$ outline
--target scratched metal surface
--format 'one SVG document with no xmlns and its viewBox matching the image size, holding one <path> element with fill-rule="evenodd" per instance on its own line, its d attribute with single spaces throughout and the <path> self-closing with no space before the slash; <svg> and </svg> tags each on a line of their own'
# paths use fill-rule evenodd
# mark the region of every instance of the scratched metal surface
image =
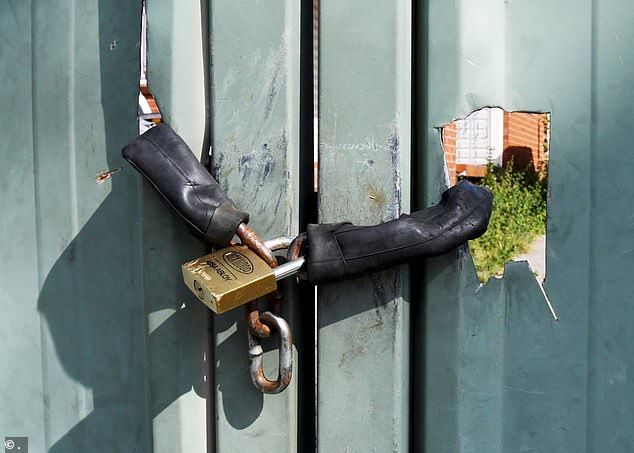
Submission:
<svg viewBox="0 0 634 453">
<path fill-rule="evenodd" d="M 8 1 L 0 2 L 0 83 L 0 133 L 2 137 L 0 183 L 2 269 L 0 273 L 0 364 L 0 436 L 28 436 L 30 452 L 147 451 L 151 449 L 150 420 L 146 412 L 145 327 L 143 300 L 142 231 L 138 222 L 139 180 L 132 170 L 124 168 L 99 185 L 94 178 L 99 171 L 125 167 L 119 149 L 136 135 L 136 99 L 138 87 L 138 65 L 139 5 L 130 2 L 89 0 L 48 2 Z"/>
<path fill-rule="evenodd" d="M 211 2 L 211 27 L 212 172 L 235 203 L 250 213 L 250 226 L 264 239 L 297 233 L 298 226 L 299 84 L 299 47 L 300 5 L 297 1 L 271 2 L 223 0 Z M 214 318 L 215 350 L 216 446 L 218 452 L 253 451 L 297 451 L 297 386 L 298 364 L 295 350 L 294 377 L 289 388 L 279 395 L 264 395 L 254 388 L 249 377 L 249 366 L 243 310 L 239 309 Z M 275 378 L 277 371 L 277 344 L 265 341 L 264 369 L 268 377 Z M 284 315 L 297 337 L 293 308 L 299 303 L 287 291 Z"/>
<path fill-rule="evenodd" d="M 411 14 L 409 2 L 350 1 L 346 2 L 320 2 L 320 53 L 319 222 L 351 221 L 357 224 L 372 224 L 392 219 L 409 210 L 410 100 L 410 70 Z M 409 306 L 407 298 L 408 272 L 394 269 L 340 284 L 321 285 L 318 290 L 318 449 L 325 452 L 362 451 L 406 451 L 408 447 L 409 421 Z"/>
<path fill-rule="evenodd" d="M 425 154 L 419 173 L 422 205 L 433 202 L 443 188 L 442 157 L 437 127 L 479 108 L 494 105 L 510 109 L 552 112 L 552 133 L 549 187 L 546 290 L 561 320 L 553 322 L 544 297 L 525 263 L 507 265 L 503 279 L 494 279 L 479 288 L 467 249 L 427 262 L 423 297 L 414 316 L 422 321 L 415 337 L 416 370 L 414 436 L 415 451 L 462 452 L 552 451 L 627 452 L 634 448 L 634 434 L 630 422 L 634 408 L 631 374 L 634 370 L 631 303 L 633 258 L 632 185 L 627 183 L 634 164 L 630 150 L 633 137 L 629 111 L 633 102 L 632 54 L 634 7 L 626 0 L 558 2 L 432 2 L 418 10 L 420 46 L 417 53 L 422 112 L 417 124 Z"/>
</svg>

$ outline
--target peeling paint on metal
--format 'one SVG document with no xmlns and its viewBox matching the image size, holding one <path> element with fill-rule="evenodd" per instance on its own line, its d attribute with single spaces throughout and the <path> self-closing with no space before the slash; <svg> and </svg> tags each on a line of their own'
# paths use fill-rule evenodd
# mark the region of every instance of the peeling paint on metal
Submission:
<svg viewBox="0 0 634 453">
<path fill-rule="evenodd" d="M 392 214 L 393 218 L 397 218 L 401 213 L 402 194 L 401 193 L 402 182 L 401 177 L 400 146 L 400 140 L 398 126 L 398 124 L 395 120 L 393 133 L 389 138 L 388 142 L 391 156 L 391 160 L 393 172 L 393 197 Z"/>
</svg>

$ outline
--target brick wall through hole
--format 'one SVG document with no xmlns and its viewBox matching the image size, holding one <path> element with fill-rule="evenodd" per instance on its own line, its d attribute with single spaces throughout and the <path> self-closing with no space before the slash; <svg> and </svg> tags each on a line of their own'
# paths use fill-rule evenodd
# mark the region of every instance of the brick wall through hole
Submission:
<svg viewBox="0 0 634 453">
<path fill-rule="evenodd" d="M 452 185 L 456 183 L 459 177 L 483 177 L 486 173 L 486 165 L 480 160 L 471 162 L 463 157 L 459 159 L 460 150 L 456 148 L 477 140 L 482 147 L 482 141 L 488 144 L 491 160 L 494 164 L 506 166 L 512 159 L 516 168 L 524 168 L 532 164 L 535 171 L 539 171 L 548 159 L 549 131 L 549 113 L 508 112 L 504 111 L 502 116 L 503 124 L 501 128 L 497 128 L 486 125 L 478 131 L 470 129 L 468 120 L 457 120 L 443 127 L 441 133 L 442 142 L 450 181 Z M 495 134 L 501 132 L 503 136 L 496 139 Z M 501 142 L 502 149 L 496 149 Z"/>
</svg>

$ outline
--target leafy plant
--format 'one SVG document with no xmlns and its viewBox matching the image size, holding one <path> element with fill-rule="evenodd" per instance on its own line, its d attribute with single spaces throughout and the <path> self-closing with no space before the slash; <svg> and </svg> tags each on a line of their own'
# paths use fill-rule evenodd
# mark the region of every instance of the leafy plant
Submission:
<svg viewBox="0 0 634 453">
<path fill-rule="evenodd" d="M 494 195 L 493 211 L 488 230 L 481 238 L 468 242 L 481 281 L 486 281 L 490 276 L 501 274 L 505 263 L 515 256 L 525 252 L 536 237 L 544 233 L 546 222 L 547 170 L 545 166 L 536 174 L 531 165 L 524 169 L 515 169 L 512 161 L 504 168 L 499 168 L 489 164 L 486 177 L 481 180 L 480 184 L 490 189 Z"/>
</svg>

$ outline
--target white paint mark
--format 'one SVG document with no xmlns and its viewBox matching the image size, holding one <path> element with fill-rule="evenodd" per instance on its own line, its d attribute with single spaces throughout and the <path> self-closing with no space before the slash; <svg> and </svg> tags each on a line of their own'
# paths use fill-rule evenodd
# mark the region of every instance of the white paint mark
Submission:
<svg viewBox="0 0 634 453">
<path fill-rule="evenodd" d="M 543 282 L 538 282 L 540 288 L 549 308 L 552 315 L 555 321 L 559 321 L 559 319 L 549 298 L 543 286 Z"/>
</svg>

